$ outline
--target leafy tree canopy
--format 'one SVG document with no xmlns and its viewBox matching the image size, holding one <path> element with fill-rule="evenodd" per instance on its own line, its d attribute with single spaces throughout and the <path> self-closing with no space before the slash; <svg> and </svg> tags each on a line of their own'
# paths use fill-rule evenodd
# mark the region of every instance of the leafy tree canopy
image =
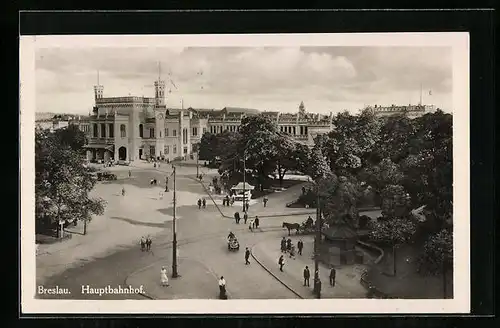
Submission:
<svg viewBox="0 0 500 328">
<path fill-rule="evenodd" d="M 83 165 L 83 155 L 70 147 L 78 143 L 68 139 L 64 140 L 58 132 L 37 131 L 35 141 L 35 190 L 36 208 L 35 212 L 37 223 L 47 226 L 62 221 L 70 222 L 74 220 L 89 220 L 93 214 L 99 215 L 103 213 L 105 204 L 104 200 L 88 197 L 96 182 L 91 170 Z M 70 134 L 62 134 L 66 137 Z"/>
</svg>

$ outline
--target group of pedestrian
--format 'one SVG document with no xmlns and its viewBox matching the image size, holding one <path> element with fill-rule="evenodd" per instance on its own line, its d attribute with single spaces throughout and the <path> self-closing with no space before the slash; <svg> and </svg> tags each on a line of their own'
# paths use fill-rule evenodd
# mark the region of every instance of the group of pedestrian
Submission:
<svg viewBox="0 0 500 328">
<path fill-rule="evenodd" d="M 331 266 L 329 274 L 329 280 L 330 286 L 335 287 L 336 275 L 336 270 L 333 265 Z M 305 266 L 303 273 L 304 282 L 303 285 L 306 286 L 310 286 L 309 279 L 310 281 L 310 271 L 308 267 L 309 266 Z M 315 271 L 315 280 L 316 284 L 321 284 L 319 275 L 319 271 Z"/>
<path fill-rule="evenodd" d="M 249 223 L 249 230 L 253 232 L 253 230 L 257 229 L 258 228 L 259 228 L 260 221 L 258 216 L 256 216 L 255 219 L 250 220 Z"/>
<path fill-rule="evenodd" d="M 280 243 L 280 249 L 282 253 L 286 253 L 288 252 L 290 256 L 290 258 L 295 258 L 295 247 L 292 242 L 291 238 L 286 239 L 283 237 Z M 297 246 L 298 254 L 302 256 L 302 252 L 304 245 L 301 239 L 297 242 Z"/>
<path fill-rule="evenodd" d="M 149 252 L 151 250 L 152 240 L 149 235 L 146 237 L 142 236 L 140 241 L 141 251 L 147 251 Z"/>
<path fill-rule="evenodd" d="M 206 207 L 206 199 L 204 198 L 200 199 L 198 199 L 197 204 L 199 209 L 203 208 L 204 210 Z"/>
<path fill-rule="evenodd" d="M 225 206 L 233 206 L 235 201 L 235 197 L 234 195 L 228 196 L 230 195 L 226 195 L 223 199 L 222 205 Z"/>
</svg>

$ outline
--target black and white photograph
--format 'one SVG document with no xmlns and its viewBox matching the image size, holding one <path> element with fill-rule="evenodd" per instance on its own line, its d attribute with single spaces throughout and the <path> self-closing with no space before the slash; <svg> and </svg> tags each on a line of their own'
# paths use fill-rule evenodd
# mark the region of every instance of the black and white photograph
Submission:
<svg viewBox="0 0 500 328">
<path fill-rule="evenodd" d="M 468 312 L 469 300 L 468 36 L 464 33 L 247 35 L 69 36 L 21 37 L 20 64 L 21 89 L 22 257 L 21 264 L 23 311 L 43 312 L 176 313 L 325 313 Z"/>
</svg>

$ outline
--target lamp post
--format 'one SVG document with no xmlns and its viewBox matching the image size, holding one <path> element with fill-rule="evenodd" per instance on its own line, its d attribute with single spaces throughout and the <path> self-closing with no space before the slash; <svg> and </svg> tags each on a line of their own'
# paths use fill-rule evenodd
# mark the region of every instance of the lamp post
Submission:
<svg viewBox="0 0 500 328">
<path fill-rule="evenodd" d="M 246 210 L 246 172 L 246 150 L 244 150 L 243 163 L 243 211 L 245 214 Z"/>
<path fill-rule="evenodd" d="M 176 169 L 174 165 L 173 168 L 173 237 L 172 258 L 172 278 L 174 278 L 178 277 L 177 266 L 177 248 L 176 227 Z"/>
<path fill-rule="evenodd" d="M 316 188 L 317 197 L 316 212 L 316 233 L 314 243 L 314 265 L 315 269 L 314 284 L 314 291 L 316 298 L 321 299 L 321 285 L 319 281 L 319 256 L 321 236 L 321 216 L 320 203 L 319 186 L 317 182 L 315 182 Z"/>
</svg>

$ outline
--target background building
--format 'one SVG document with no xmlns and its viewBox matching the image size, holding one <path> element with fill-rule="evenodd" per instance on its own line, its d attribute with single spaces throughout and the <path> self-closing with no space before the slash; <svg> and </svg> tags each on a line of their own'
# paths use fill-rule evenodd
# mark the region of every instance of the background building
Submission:
<svg viewBox="0 0 500 328">
<path fill-rule="evenodd" d="M 370 106 L 366 108 L 372 110 L 375 115 L 380 117 L 384 117 L 393 115 L 406 113 L 409 117 L 418 117 L 423 115 L 427 113 L 435 112 L 436 110 L 434 105 L 424 105 L 420 104 L 416 105 L 398 106 L 394 105 L 389 106 L 385 106 L 375 105 L 374 107 Z"/>
<path fill-rule="evenodd" d="M 94 86 L 95 104 L 92 115 L 87 118 L 74 119 L 71 123 L 77 125 L 88 135 L 87 154 L 87 160 L 117 160 L 129 162 L 134 160 L 152 158 L 173 160 L 190 156 L 205 132 L 220 133 L 226 130 L 233 131 L 238 131 L 241 121 L 245 116 L 258 115 L 265 115 L 274 120 L 279 127 L 280 131 L 289 133 L 298 141 L 308 145 L 313 145 L 315 136 L 319 134 L 329 132 L 332 128 L 331 120 L 333 115 L 307 114 L 303 103 L 300 104 L 298 114 L 281 114 L 277 112 L 261 112 L 257 109 L 226 107 L 220 110 L 187 108 L 174 109 L 165 107 L 165 82 L 159 77 L 155 84 L 155 98 L 129 96 L 125 97 L 104 97 L 104 87 L 98 84 Z"/>
</svg>

